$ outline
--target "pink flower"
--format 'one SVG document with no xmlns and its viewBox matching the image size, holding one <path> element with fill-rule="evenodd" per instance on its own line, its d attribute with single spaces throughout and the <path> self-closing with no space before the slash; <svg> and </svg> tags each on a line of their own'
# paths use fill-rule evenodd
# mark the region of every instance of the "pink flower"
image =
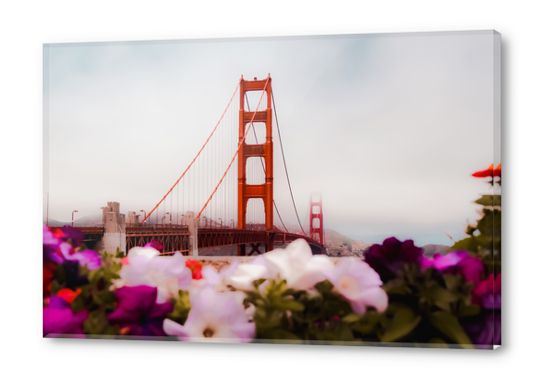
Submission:
<svg viewBox="0 0 542 379">
<path fill-rule="evenodd" d="M 344 296 L 350 303 L 354 311 L 359 314 L 365 313 L 367 306 L 374 306 L 379 312 L 383 312 L 387 308 L 388 302 L 388 297 L 385 291 L 381 288 L 382 282 L 378 274 L 366 263 L 355 258 L 343 258 L 337 266 L 330 272 L 323 273 L 334 286 L 336 290 Z"/>
</svg>

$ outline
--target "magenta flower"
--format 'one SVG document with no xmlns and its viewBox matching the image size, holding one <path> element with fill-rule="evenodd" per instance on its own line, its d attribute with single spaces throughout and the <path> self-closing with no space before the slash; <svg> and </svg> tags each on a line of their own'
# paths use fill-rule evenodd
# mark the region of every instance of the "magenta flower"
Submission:
<svg viewBox="0 0 542 379">
<path fill-rule="evenodd" d="M 434 259 L 423 258 L 421 264 L 421 268 L 425 269 L 429 267 L 433 267 L 444 274 L 461 275 L 465 278 L 467 282 L 471 282 L 476 285 L 480 282 L 484 269 L 483 264 L 478 257 L 470 257 L 468 252 L 464 251 L 459 251 L 455 252 L 452 252 L 445 255 L 435 254 Z"/>
<path fill-rule="evenodd" d="M 107 316 L 108 320 L 113 323 L 119 324 L 122 329 L 127 328 L 126 334 L 142 336 L 165 336 L 162 329 L 163 321 L 167 314 L 171 313 L 174 306 L 170 303 L 157 304 L 157 287 L 143 286 L 123 287 L 116 291 L 116 295 L 119 301 L 119 306 L 114 312 Z"/>
<path fill-rule="evenodd" d="M 44 337 L 50 334 L 58 334 L 83 335 L 84 333 L 82 326 L 83 322 L 88 318 L 88 311 L 86 310 L 81 311 L 74 314 L 70 306 L 67 301 L 60 297 L 54 296 L 50 296 L 47 307 L 43 309 L 43 333 Z"/>
<path fill-rule="evenodd" d="M 418 262 L 422 259 L 423 250 L 415 245 L 412 240 L 407 240 L 403 242 L 399 241 L 394 236 L 385 240 L 382 245 L 375 244 L 371 246 L 365 255 L 365 261 L 379 274 L 381 279 L 385 282 L 396 277 L 399 270 L 405 263 L 411 263 Z"/>
<path fill-rule="evenodd" d="M 479 283 L 472 293 L 472 303 L 480 306 L 486 309 L 501 309 L 501 274 L 499 273 L 495 280 L 492 272 L 487 279 Z"/>
<path fill-rule="evenodd" d="M 464 323 L 462 326 L 472 342 L 482 348 L 488 348 L 494 345 L 501 345 L 501 312 L 498 310 L 487 310 L 482 312 L 480 317 L 475 321 Z"/>
<path fill-rule="evenodd" d="M 166 334 L 179 337 L 182 341 L 205 342 L 242 343 L 250 342 L 255 337 L 255 324 L 248 321 L 248 317 L 242 304 L 240 304 L 232 294 L 226 293 L 215 293 L 213 288 L 204 288 L 203 290 L 190 294 L 191 309 L 185 324 L 181 325 L 169 319 L 165 319 L 163 323 L 163 327 Z"/>
<path fill-rule="evenodd" d="M 75 251 L 74 247 L 79 246 L 84 237 L 83 233 L 77 229 L 66 226 L 61 229 L 44 226 L 43 233 L 43 247 L 44 259 L 52 261 L 56 263 L 64 263 L 67 261 L 75 261 L 82 266 L 86 265 L 91 270 L 98 269 L 101 265 L 101 258 L 94 250 L 86 250 L 82 252 Z M 72 240 L 72 244 L 65 241 Z"/>
</svg>

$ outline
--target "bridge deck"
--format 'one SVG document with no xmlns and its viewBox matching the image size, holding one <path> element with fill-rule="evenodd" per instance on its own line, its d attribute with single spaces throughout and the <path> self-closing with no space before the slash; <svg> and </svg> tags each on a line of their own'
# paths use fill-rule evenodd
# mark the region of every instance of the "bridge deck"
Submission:
<svg viewBox="0 0 542 379">
<path fill-rule="evenodd" d="M 198 231 L 198 249 L 226 246 L 252 244 L 252 245 L 265 244 L 272 244 L 276 242 L 289 243 L 301 238 L 306 240 L 314 251 L 319 252 L 324 248 L 319 242 L 307 236 L 276 230 L 272 232 L 257 230 L 225 229 L 210 229 L 200 228 Z M 126 250 L 129 251 L 132 247 L 143 246 L 152 241 L 159 241 L 164 247 L 164 252 L 179 251 L 187 256 L 189 249 L 190 236 L 187 226 L 159 226 L 155 227 L 126 227 Z M 96 240 L 102 238 L 104 232 L 103 227 L 83 227 L 82 230 L 85 234 L 85 240 Z"/>
</svg>

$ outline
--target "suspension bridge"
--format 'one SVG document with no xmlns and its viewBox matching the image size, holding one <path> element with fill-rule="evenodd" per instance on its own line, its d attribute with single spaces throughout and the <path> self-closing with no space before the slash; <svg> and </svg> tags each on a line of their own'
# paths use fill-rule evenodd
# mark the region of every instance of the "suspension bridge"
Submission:
<svg viewBox="0 0 542 379">
<path fill-rule="evenodd" d="M 273 250 L 275 243 L 288 243 L 300 238 L 305 239 L 311 247 L 313 254 L 325 254 L 322 200 L 319 195 L 311 195 L 308 214 L 309 228 L 304 228 L 300 220 L 289 178 L 272 88 L 272 81 L 270 75 L 264 80 L 245 80 L 242 76 L 218 122 L 191 162 L 157 204 L 141 220 L 131 212 L 126 223 L 123 214 L 119 216 L 118 203 L 108 203 L 103 212 L 103 227 L 82 227 L 87 240 L 112 239 L 121 241 L 120 245 L 126 250 L 154 241 L 160 242 L 164 248 L 162 254 L 167 255 L 179 251 L 186 255 L 197 255 L 198 249 L 237 245 L 237 256 L 258 254 L 262 245 L 265 251 Z M 287 227 L 274 198 L 274 166 L 273 121 L 275 122 L 287 185 L 298 227 Z M 250 99 L 258 99 L 255 107 L 251 109 Z"/>
</svg>

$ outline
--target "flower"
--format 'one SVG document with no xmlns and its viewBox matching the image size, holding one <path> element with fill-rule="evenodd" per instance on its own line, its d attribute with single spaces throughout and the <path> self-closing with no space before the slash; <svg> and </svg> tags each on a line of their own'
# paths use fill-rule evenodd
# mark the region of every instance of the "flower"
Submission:
<svg viewBox="0 0 542 379">
<path fill-rule="evenodd" d="M 248 317 L 243 306 L 237 302 L 234 296 L 228 293 L 216 294 L 212 288 L 206 288 L 201 291 L 190 295 L 191 309 L 185 324 L 181 325 L 169 319 L 165 319 L 163 323 L 163 329 L 167 335 L 176 336 L 183 341 L 206 342 L 246 343 L 251 341 L 254 337 L 256 332 L 254 323 L 248 321 Z"/>
<path fill-rule="evenodd" d="M 486 309 L 501 309 L 501 274 L 499 273 L 495 279 L 492 272 L 487 279 L 479 283 L 472 293 L 472 303 L 479 305 Z"/>
<path fill-rule="evenodd" d="M 480 346 L 482 348 L 501 344 L 501 311 L 486 311 L 481 313 L 481 317 L 474 321 L 464 323 L 461 325 L 473 343 Z"/>
<path fill-rule="evenodd" d="M 101 258 L 94 250 L 86 250 L 78 253 L 74 248 L 79 246 L 84 238 L 84 234 L 80 230 L 66 226 L 61 229 L 44 226 L 43 231 L 43 247 L 44 261 L 51 261 L 57 263 L 64 263 L 67 261 L 76 261 L 82 266 L 87 265 L 90 271 L 101 267 Z M 70 241 L 70 243 L 65 241 Z"/>
<path fill-rule="evenodd" d="M 163 321 L 167 314 L 171 313 L 173 309 L 173 305 L 169 303 L 160 304 L 156 302 L 157 294 L 157 288 L 143 285 L 131 287 L 122 287 L 115 292 L 119 302 L 118 308 L 106 317 L 110 322 L 119 324 L 121 328 L 125 330 L 125 334 L 147 336 L 164 336 L 162 328 Z"/>
<path fill-rule="evenodd" d="M 157 303 L 166 303 L 170 298 L 178 296 L 179 289 L 189 289 L 192 279 L 192 275 L 189 269 L 185 267 L 185 258 L 178 252 L 171 256 L 159 256 L 159 252 L 151 247 L 135 247 L 130 250 L 128 254 L 129 264 L 122 267 L 120 272 L 120 276 L 123 281 L 116 284 L 120 285 L 137 286 L 143 285 L 157 287 L 158 291 Z"/>
<path fill-rule="evenodd" d="M 464 276 L 467 282 L 471 282 L 476 285 L 480 282 L 484 269 L 483 264 L 478 257 L 470 257 L 468 252 L 464 251 L 459 251 L 455 252 L 452 252 L 445 255 L 435 254 L 433 259 L 423 257 L 420 268 L 425 269 L 428 267 L 434 267 L 442 273 L 445 274 L 460 275 Z"/>
<path fill-rule="evenodd" d="M 43 294 L 44 298 L 48 296 L 49 296 L 51 290 L 52 284 L 52 282 L 55 276 L 57 267 L 55 263 L 51 261 L 45 261 L 43 265 Z"/>
<path fill-rule="evenodd" d="M 212 266 L 208 266 L 202 269 L 202 275 L 208 285 L 215 285 L 221 283 L 223 279 L 228 277 L 235 273 L 240 263 L 240 262 L 236 260 L 231 263 L 228 268 L 223 270 L 219 272 Z"/>
<path fill-rule="evenodd" d="M 335 289 L 345 297 L 350 303 L 354 311 L 359 314 L 365 313 L 367 306 L 374 306 L 379 312 L 383 312 L 387 308 L 388 302 L 388 297 L 385 291 L 381 288 L 382 282 L 378 274 L 366 263 L 355 258 L 344 258 L 332 271 L 324 273 L 328 280 L 334 285 Z"/>
<path fill-rule="evenodd" d="M 500 177 L 501 175 L 501 164 L 498 165 L 494 170 L 493 165 L 492 163 L 488 168 L 488 169 L 476 172 L 471 175 L 474 177 L 482 178 L 485 177 L 491 177 L 496 176 Z"/>
<path fill-rule="evenodd" d="M 63 299 L 64 300 L 69 304 L 71 304 L 76 297 L 81 293 L 81 288 L 77 288 L 76 292 L 71 290 L 72 289 L 64 288 L 57 292 L 56 296 Z"/>
<path fill-rule="evenodd" d="M 203 278 L 202 273 L 202 269 L 203 267 L 201 263 L 197 260 L 193 260 L 187 259 L 185 263 L 186 267 L 189 268 L 192 273 L 192 279 L 198 280 Z"/>
<path fill-rule="evenodd" d="M 154 240 L 144 245 L 144 247 L 151 247 L 157 250 L 157 251 L 161 251 L 163 249 L 163 245 L 158 241 Z"/>
<path fill-rule="evenodd" d="M 68 302 L 62 298 L 57 296 L 50 296 L 47 307 L 43 308 L 43 333 L 44 337 L 50 334 L 84 334 L 82 327 L 83 322 L 88 318 L 88 310 L 83 310 L 74 314 Z"/>
<path fill-rule="evenodd" d="M 287 246 L 287 249 L 276 249 L 263 255 L 267 267 L 270 273 L 270 277 L 274 277 L 278 274 L 280 278 L 286 280 L 288 287 L 298 290 L 306 290 L 311 288 L 318 282 L 325 280 L 324 272 L 333 270 L 334 264 L 328 256 L 313 256 L 309 244 L 303 239 L 298 239 Z"/>
<path fill-rule="evenodd" d="M 394 236 L 383 241 L 382 245 L 374 244 L 370 246 L 364 256 L 366 261 L 379 275 L 381 279 L 385 282 L 396 277 L 399 270 L 405 263 L 412 263 L 420 261 L 424 250 L 414 245 L 413 240 L 407 240 L 403 242 L 399 241 Z"/>
<path fill-rule="evenodd" d="M 242 263 L 238 264 L 234 271 L 228 276 L 223 276 L 225 285 L 230 285 L 236 289 L 244 291 L 251 291 L 255 289 L 252 284 L 254 280 L 261 279 L 267 279 L 269 276 L 269 271 L 265 265 Z"/>
</svg>

